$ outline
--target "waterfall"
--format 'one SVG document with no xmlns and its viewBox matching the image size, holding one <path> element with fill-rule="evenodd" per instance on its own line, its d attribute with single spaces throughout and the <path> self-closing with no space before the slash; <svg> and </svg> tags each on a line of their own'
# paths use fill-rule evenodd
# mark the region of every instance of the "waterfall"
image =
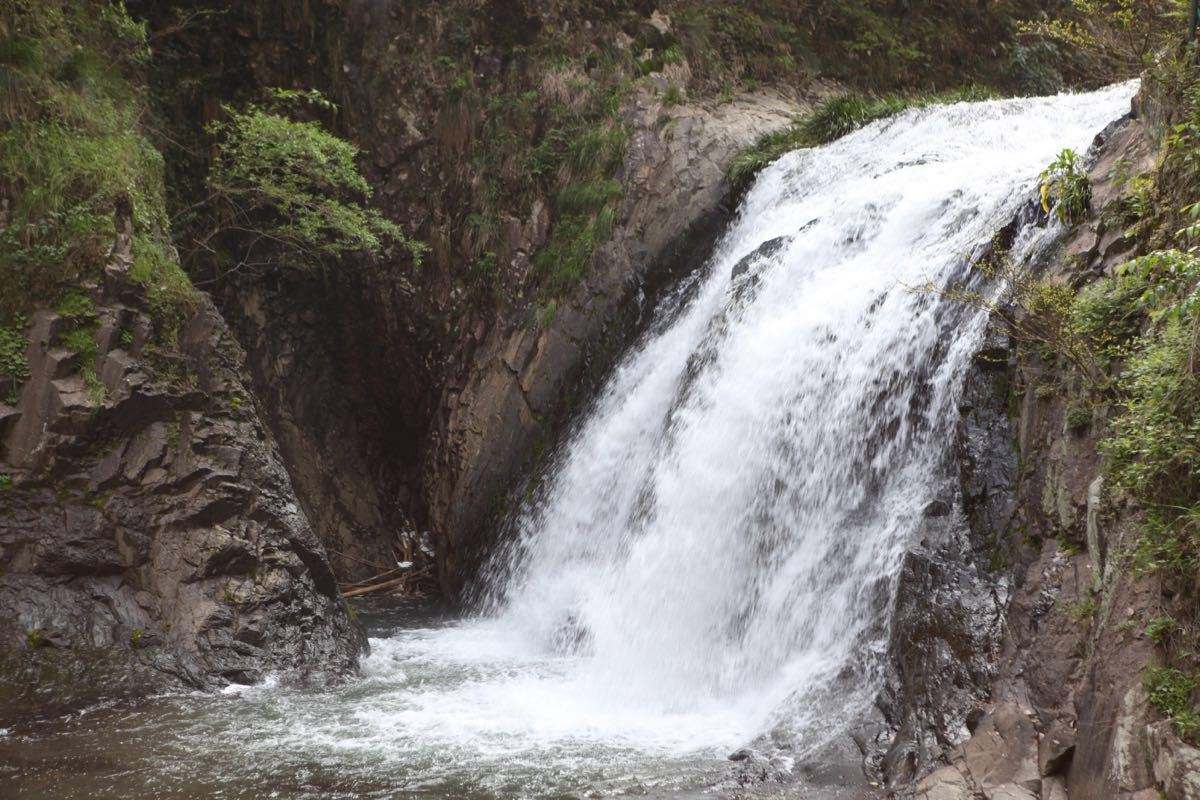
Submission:
<svg viewBox="0 0 1200 800">
<path fill-rule="evenodd" d="M 222 786 L 233 797 L 303 785 L 288 796 L 313 797 L 331 776 L 353 796 L 568 797 L 689 792 L 725 775 L 729 751 L 768 736 L 773 746 L 799 757 L 848 726 L 879 690 L 899 567 L 934 501 L 954 502 L 950 457 L 961 385 L 986 323 L 976 309 L 912 287 L 970 282 L 992 292 L 971 262 L 1037 193 L 1038 174 L 1064 146 L 1083 152 L 1098 132 L 1125 112 L 1136 86 L 1128 84 L 1089 94 L 931 107 L 881 121 L 826 147 L 791 153 L 761 173 L 713 254 L 656 311 L 652 325 L 615 368 L 550 465 L 538 493 L 518 513 L 509 545 L 484 576 L 490 601 L 483 615 L 448 620 L 412 614 L 376 623 L 361 679 L 318 692 L 277 686 L 237 687 L 221 698 L 174 697 L 153 721 L 118 710 L 95 730 L 107 749 L 128 741 L 154 745 L 127 773 L 174 771 L 169 786 Z M 1018 230 L 1012 257 L 1032 259 L 1060 238 L 1061 225 Z"/>
<path fill-rule="evenodd" d="M 518 539 L 489 574 L 493 615 L 528 646 L 580 657 L 581 684 L 611 704 L 668 711 L 743 703 L 754 727 L 780 721 L 810 733 L 818 721 L 835 725 L 871 699 L 878 687 L 898 569 L 931 501 L 946 500 L 945 466 L 964 370 L 982 335 L 985 314 L 912 287 L 955 285 L 971 278 L 971 262 L 1035 192 L 1039 173 L 1063 146 L 1084 151 L 1098 131 L 1128 108 L 1131 84 L 1092 94 L 965 104 L 915 110 L 870 126 L 829 146 L 790 153 L 761 174 L 704 270 L 660 309 L 658 322 L 617 369 L 549 471 L 548 486 L 520 517 Z M 1045 231 L 1030 228 L 1019 235 L 1016 258 L 1046 239 Z"/>
</svg>

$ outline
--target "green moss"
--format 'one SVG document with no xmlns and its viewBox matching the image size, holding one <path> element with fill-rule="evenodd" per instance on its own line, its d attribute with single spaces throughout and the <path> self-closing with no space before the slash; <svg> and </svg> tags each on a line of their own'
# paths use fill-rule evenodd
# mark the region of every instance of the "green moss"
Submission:
<svg viewBox="0 0 1200 800">
<path fill-rule="evenodd" d="M 0 473 L 0 491 L 8 491 L 12 489 L 13 485 L 13 480 L 12 476 L 6 473 Z"/>
</svg>

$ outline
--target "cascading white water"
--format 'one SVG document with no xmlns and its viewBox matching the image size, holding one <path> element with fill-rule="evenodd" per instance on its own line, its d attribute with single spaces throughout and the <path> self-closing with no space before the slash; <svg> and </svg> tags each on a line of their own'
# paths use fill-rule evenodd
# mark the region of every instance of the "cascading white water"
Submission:
<svg viewBox="0 0 1200 800">
<path fill-rule="evenodd" d="M 910 112 L 822 148 L 788 154 L 759 178 L 697 287 L 670 321 L 625 359 L 557 463 L 548 491 L 521 521 L 520 540 L 493 576 L 497 619 L 532 647 L 558 647 L 581 656 L 580 674 L 604 702 L 670 711 L 736 702 L 747 709 L 746 735 L 775 718 L 811 737 L 817 719 L 833 725 L 873 695 L 898 567 L 930 502 L 938 498 L 961 378 L 982 332 L 984 315 L 912 287 L 962 282 L 972 260 L 1033 193 L 1038 174 L 1063 146 L 1084 150 L 1098 130 L 1127 108 L 1132 88 L 1128 84 L 1091 95 L 957 105 Z"/>
<path fill-rule="evenodd" d="M 874 124 L 828 147 L 788 154 L 761 174 L 709 263 L 663 307 L 653 328 L 620 364 L 560 454 L 539 497 L 517 520 L 518 536 L 491 574 L 491 603 L 485 616 L 436 627 L 412 627 L 373 641 L 363 681 L 315 694 L 260 687 L 213 701 L 190 700 L 151 724 L 136 715 L 104 724 L 105 741 L 154 738 L 165 752 L 153 754 L 158 784 L 237 786 L 231 793 L 313 785 L 332 775 L 353 791 L 310 796 L 393 796 L 397 790 L 480 797 L 558 795 L 680 784 L 767 729 L 785 730 L 796 749 L 815 744 L 872 698 L 877 684 L 899 563 L 940 487 L 965 367 L 981 336 L 980 314 L 912 286 L 962 281 L 975 255 L 1035 192 L 1038 174 L 1064 146 L 1083 151 L 1098 131 L 1125 112 L 1136 86 L 1129 83 L 1091 94 L 927 108 Z M 1053 234 L 1031 229 L 1019 234 L 1017 251 L 1028 253 Z"/>
</svg>

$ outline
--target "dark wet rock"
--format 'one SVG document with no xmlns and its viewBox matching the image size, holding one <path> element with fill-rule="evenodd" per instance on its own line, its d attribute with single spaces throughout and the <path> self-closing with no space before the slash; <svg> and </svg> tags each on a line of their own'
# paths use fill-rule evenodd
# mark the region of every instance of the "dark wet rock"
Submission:
<svg viewBox="0 0 1200 800">
<path fill-rule="evenodd" d="M 980 350 L 989 357 L 975 358 L 965 383 L 955 449 L 952 501 L 934 500 L 924 511 L 923 541 L 905 556 L 899 580 L 890 645 L 891 661 L 888 683 L 878 702 L 892 732 L 885 744 L 865 748 L 867 766 L 892 788 L 909 784 L 946 762 L 952 751 L 972 734 L 994 677 L 1003 633 L 1003 616 L 1011 586 L 1005 575 L 989 572 L 991 549 L 1008 534 L 1012 519 L 1017 457 L 1009 418 L 1007 373 L 995 359 L 1008 354 L 1008 342 L 1001 334 L 990 334 Z M 932 796 L 953 796 L 953 785 Z"/>
<path fill-rule="evenodd" d="M 365 641 L 347 614 L 322 547 L 297 504 L 288 475 L 246 389 L 242 352 L 211 305 L 203 299 L 184 327 L 177 351 L 150 350 L 122 332 L 150 328 L 141 288 L 127 282 L 121 270 L 111 270 L 97 300 L 95 379 L 84 379 L 81 357 L 58 347 L 65 325 L 55 313 L 41 312 L 31 321 L 30 376 L 0 441 L 0 472 L 11 477 L 12 487 L 0 494 L 0 704 L 141 693 L 169 684 L 211 686 L 260 680 L 270 672 L 299 681 L 338 676 L 353 668 Z"/>
<path fill-rule="evenodd" d="M 1096 424 L 1072 431 L 1066 419 L 1070 396 L 1079 391 L 1070 372 L 1042 362 L 1037 354 L 1009 346 L 991 334 L 967 379 L 957 457 L 966 534 L 938 518 L 927 518 L 932 532 L 948 524 L 958 547 L 926 543 L 905 565 L 897 607 L 897 635 L 892 643 L 898 678 L 880 703 L 898 731 L 881 769 L 895 782 L 915 773 L 918 781 L 900 790 L 900 796 L 936 800 L 1015 798 L 1113 800 L 1196 797 L 1197 752 L 1174 737 L 1167 723 L 1157 722 L 1141 682 L 1144 666 L 1155 661 L 1154 645 L 1144 633 L 1144 621 L 1161 613 L 1163 596 L 1155 582 L 1110 554 L 1128 552 L 1137 538 L 1138 521 L 1128 508 L 1112 506 L 1103 482 Z M 1129 175 L 1150 169 L 1157 149 L 1154 120 L 1135 115 L 1107 128 L 1090 155 L 1096 219 L 1075 229 L 1043 265 L 1048 276 L 1077 287 L 1114 270 L 1132 246 L 1120 232 L 1105 229 L 1105 207 L 1118 200 Z M 984 638 L 999 644 L 985 661 L 966 671 L 936 656 L 939 646 L 949 652 L 958 613 L 984 602 L 971 571 L 999 589 L 993 605 L 1000 622 Z M 977 707 L 964 718 L 967 737 L 953 712 L 975 695 Z M 938 685 L 938 668 L 957 675 L 949 687 Z M 953 748 L 921 747 L 929 740 L 942 745 L 961 739 Z M 1046 384 L 1060 387 L 1051 395 L 1037 390 Z M 1144 91 L 1134 109 L 1146 105 Z"/>
</svg>

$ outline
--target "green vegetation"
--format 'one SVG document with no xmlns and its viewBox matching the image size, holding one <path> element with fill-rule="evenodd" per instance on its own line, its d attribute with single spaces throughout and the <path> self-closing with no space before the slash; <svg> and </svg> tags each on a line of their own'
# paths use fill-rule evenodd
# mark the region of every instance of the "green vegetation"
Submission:
<svg viewBox="0 0 1200 800">
<path fill-rule="evenodd" d="M 1088 403 L 1081 401 L 1076 401 L 1069 406 L 1066 413 L 1066 421 L 1067 427 L 1070 431 L 1078 433 L 1085 431 L 1091 426 L 1093 417 L 1093 409 Z"/>
<path fill-rule="evenodd" d="M 629 133 L 616 119 L 617 95 L 612 95 L 606 107 L 596 108 L 550 131 L 529 156 L 531 172 L 544 185 L 557 186 L 554 204 L 557 215 L 547 243 L 533 258 L 534 273 L 542 280 L 542 291 L 548 297 L 560 296 L 574 287 L 587 272 L 597 246 L 610 237 L 616 216 L 616 207 L 623 195 L 622 184 L 614 178 L 623 165 Z"/>
<path fill-rule="evenodd" d="M 7 491 L 12 489 L 13 485 L 13 480 L 12 476 L 6 473 L 0 473 L 0 491 Z"/>
<path fill-rule="evenodd" d="M 1039 38 L 1056 46 L 1068 68 L 1087 84 L 1100 85 L 1124 78 L 1149 66 L 1156 52 L 1177 40 L 1186 23 L 1187 0 L 1069 0 L 1057 15 L 1024 21 L 1017 28 L 1025 38 Z"/>
<path fill-rule="evenodd" d="M 10 327 L 0 327 L 0 380 L 7 380 L 11 382 L 12 389 L 0 397 L 0 402 L 15 404 L 20 386 L 29 376 L 29 366 L 26 356 L 27 342 L 24 333 L 24 318 L 17 318 Z"/>
<path fill-rule="evenodd" d="M 292 119 L 284 109 L 301 102 L 330 112 L 334 107 L 318 93 L 275 90 L 270 108 L 252 104 L 241 110 L 225 106 L 225 118 L 209 125 L 208 132 L 216 142 L 217 153 L 207 179 L 208 193 L 205 222 L 209 229 L 194 239 L 195 255 L 239 253 L 232 270 L 281 264 L 313 267 L 355 251 L 379 255 L 391 241 L 403 245 L 418 264 L 426 247 L 407 237 L 400 227 L 364 204 L 372 189 L 357 167 L 361 152 L 356 146 L 328 132 L 319 122 Z M 146 258 L 151 261 L 164 255 L 147 250 Z"/>
<path fill-rule="evenodd" d="M 1161 713 L 1172 720 L 1178 734 L 1185 740 L 1194 741 L 1200 739 L 1200 715 L 1196 711 L 1191 699 L 1200 682 L 1195 674 L 1191 674 L 1172 667 L 1149 667 L 1144 674 L 1144 684 L 1149 696 L 1151 704 Z"/>
<path fill-rule="evenodd" d="M 1173 618 L 1166 616 L 1153 618 L 1147 625 L 1145 631 L 1147 636 L 1161 646 L 1165 646 L 1170 638 L 1176 631 L 1178 627 L 1176 622 Z"/>
<path fill-rule="evenodd" d="M 1180 118 L 1167 142 L 1166 153 L 1152 174 L 1124 180 L 1125 199 L 1104 211 L 1106 224 L 1135 237 L 1141 254 L 1078 293 L 1066 283 L 1045 280 L 997 255 L 981 267 L 1010 284 L 1014 309 L 989 305 L 1041 362 L 1064 372 L 1064 385 L 1082 377 L 1083 393 L 1073 393 L 1066 411 L 1067 428 L 1077 431 L 1093 424 L 1092 408 L 1104 404 L 1110 411 L 1101 439 L 1110 509 L 1128 509 L 1123 515 L 1138 533 L 1129 553 L 1121 554 L 1134 569 L 1157 575 L 1168 591 L 1171 615 L 1152 620 L 1146 632 L 1164 649 L 1168 665 L 1147 670 L 1146 687 L 1156 708 L 1172 719 L 1181 737 L 1200 742 L 1200 715 L 1193 700 L 1200 678 L 1200 520 L 1200 255 L 1194 244 L 1200 237 L 1196 188 L 1200 183 L 1200 94 L 1190 69 L 1178 70 L 1167 63 L 1156 78 L 1186 82 L 1183 89 L 1164 84 L 1164 96 L 1176 98 Z M 1090 191 L 1076 155 L 1067 151 L 1043 175 L 1043 205 L 1073 225 L 1089 214 Z M 964 300 L 987 306 L 978 294 L 961 293 Z"/>
<path fill-rule="evenodd" d="M 1068 225 L 1076 225 L 1084 219 L 1089 209 L 1092 194 L 1089 180 L 1077 153 L 1070 149 L 1064 149 L 1041 175 L 1041 201 L 1043 210 L 1048 214 L 1053 210 L 1058 219 Z"/>
<path fill-rule="evenodd" d="M 1022 52 L 1026 63 L 1034 58 L 1017 40 L 1019 21 L 1041 17 L 1043 5 L 1029 0 L 1006 0 L 1000 3 L 937 2 L 909 4 L 901 11 L 888 0 L 865 0 L 848 4 L 821 0 L 676 0 L 663 5 L 676 24 L 680 45 L 702 87 L 712 88 L 731 83 L 790 82 L 817 71 L 862 85 L 887 88 L 946 85 L 974 81 L 1020 88 L 1024 77 L 1014 53 Z M 1042 55 L 1052 63 L 1061 59 L 1052 49 Z"/>
<path fill-rule="evenodd" d="M 0 34 L 0 72 L 7 88 L 0 106 L 0 174 L 12 207 L 0 230 L 0 324 L 6 324 L 99 272 L 115 239 L 119 217 L 129 218 L 138 237 L 168 248 L 169 227 L 165 210 L 162 158 L 141 129 L 147 106 L 139 88 L 149 56 L 145 26 L 130 18 L 121 2 L 65 4 L 39 0 L 13 0 L 6 8 L 5 26 Z M 145 266 L 138 278 L 149 285 L 165 282 L 187 283 L 174 260 Z"/>
</svg>

